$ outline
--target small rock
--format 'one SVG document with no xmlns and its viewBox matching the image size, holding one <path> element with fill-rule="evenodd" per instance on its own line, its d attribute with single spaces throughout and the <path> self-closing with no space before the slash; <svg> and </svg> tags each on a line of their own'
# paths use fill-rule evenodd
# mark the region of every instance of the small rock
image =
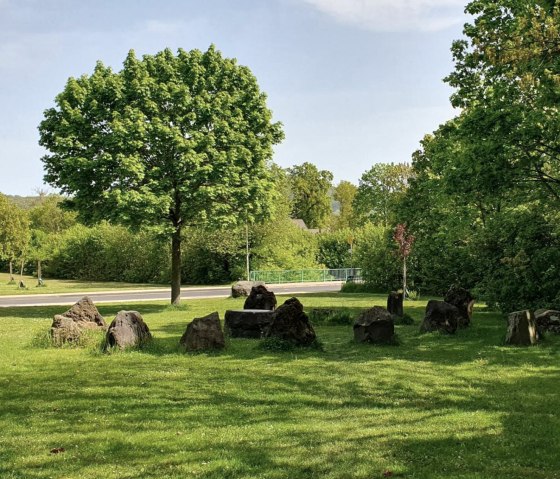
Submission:
<svg viewBox="0 0 560 479">
<path fill-rule="evenodd" d="M 200 351 L 218 349 L 223 349 L 225 346 L 225 340 L 221 325 L 219 316 L 217 312 L 214 312 L 202 318 L 195 318 L 187 327 L 185 332 L 180 340 L 180 345 L 188 351 Z"/>
<path fill-rule="evenodd" d="M 106 348 L 111 347 L 116 347 L 123 349 L 130 347 L 139 347 L 145 344 L 151 340 L 152 336 L 147 325 L 138 311 L 119 311 L 109 327 L 106 336 Z"/>
</svg>

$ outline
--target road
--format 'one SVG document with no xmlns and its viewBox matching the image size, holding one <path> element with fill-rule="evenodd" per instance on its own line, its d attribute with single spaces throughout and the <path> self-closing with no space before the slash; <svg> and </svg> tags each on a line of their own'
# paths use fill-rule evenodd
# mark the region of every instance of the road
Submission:
<svg viewBox="0 0 560 479">
<path fill-rule="evenodd" d="M 121 303 L 160 300 L 170 300 L 170 289 L 149 289 L 147 290 L 128 290 L 100 292 L 67 293 L 59 294 L 42 294 L 7 296 L 0 296 L 0 307 L 38 306 L 59 305 L 66 305 L 73 304 L 85 295 L 89 296 L 95 303 Z M 340 290 L 342 282 L 331 282 L 329 283 L 295 283 L 266 285 L 270 289 L 280 295 L 325 292 L 335 292 Z M 222 298 L 230 296 L 232 287 L 227 286 L 221 287 L 204 287 L 182 288 L 181 299 Z"/>
</svg>

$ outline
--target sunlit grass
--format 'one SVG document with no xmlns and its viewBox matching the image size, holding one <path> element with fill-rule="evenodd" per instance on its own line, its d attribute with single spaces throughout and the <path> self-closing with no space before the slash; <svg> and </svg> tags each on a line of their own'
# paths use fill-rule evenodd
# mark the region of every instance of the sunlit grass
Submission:
<svg viewBox="0 0 560 479">
<path fill-rule="evenodd" d="M 0 273 L 0 295 L 38 294 L 59 293 L 66 293 L 94 291 L 107 291 L 121 289 L 142 289 L 162 287 L 169 287 L 166 285 L 142 284 L 134 283 L 112 282 L 94 282 L 71 280 L 61 280 L 45 278 L 43 286 L 38 286 L 37 277 L 23 275 L 24 288 L 19 288 L 20 274 L 14 274 L 15 282 L 10 283 L 9 273 Z"/>
<path fill-rule="evenodd" d="M 139 309 L 155 336 L 152 345 L 144 350 L 107 355 L 99 351 L 100 340 L 84 348 L 51 349 L 40 340 L 48 329 L 53 315 L 65 307 L 0 308 L 0 478 L 10 478 L 377 478 L 389 471 L 397 478 L 560 478 L 560 339 L 551 336 L 539 347 L 515 348 L 502 346 L 506 323 L 500 315 L 476 309 L 472 327 L 453 336 L 417 333 L 425 302 L 406 303 L 405 308 L 417 321 L 413 326 L 396 326 L 400 346 L 371 346 L 352 343 L 352 326 L 316 325 L 324 350 L 269 351 L 258 348 L 255 340 L 229 340 L 226 349 L 220 353 L 181 354 L 177 344 L 189 320 L 216 310 L 222 318 L 225 309 L 241 307 L 243 299 L 191 300 L 183 309 L 173 309 L 161 302 L 132 305 L 103 305 L 98 309 L 110 320 L 119 309 Z M 385 297 L 359 294 L 300 295 L 306 309 L 322 307 L 355 311 L 385 302 Z M 62 446 L 66 452 L 51 455 L 50 450 Z"/>
</svg>

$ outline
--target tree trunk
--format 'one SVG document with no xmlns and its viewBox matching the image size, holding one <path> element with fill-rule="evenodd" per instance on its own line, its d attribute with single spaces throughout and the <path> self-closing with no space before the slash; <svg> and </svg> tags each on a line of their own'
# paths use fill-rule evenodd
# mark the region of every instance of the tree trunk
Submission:
<svg viewBox="0 0 560 479">
<path fill-rule="evenodd" d="M 247 281 L 250 281 L 250 260 L 249 239 L 249 232 L 248 223 L 246 223 L 246 232 L 245 230 L 246 236 L 246 277 Z"/>
<path fill-rule="evenodd" d="M 181 227 L 177 226 L 172 236 L 172 255 L 171 278 L 171 304 L 176 305 L 180 305 L 181 285 Z"/>
<path fill-rule="evenodd" d="M 24 283 L 23 280 L 23 276 L 25 260 L 22 258 L 21 262 L 20 275 L 20 280 L 19 287 L 23 287 Z"/>
<path fill-rule="evenodd" d="M 403 260 L 403 299 L 406 298 L 407 294 L 407 274 L 406 257 L 404 257 Z"/>
<path fill-rule="evenodd" d="M 41 286 L 42 281 L 42 267 L 41 260 L 38 260 L 37 263 L 37 280 L 38 286 Z"/>
<path fill-rule="evenodd" d="M 9 275 L 10 277 L 9 282 L 12 283 L 16 280 L 14 280 L 13 271 L 13 262 L 11 259 L 9 262 Z"/>
</svg>

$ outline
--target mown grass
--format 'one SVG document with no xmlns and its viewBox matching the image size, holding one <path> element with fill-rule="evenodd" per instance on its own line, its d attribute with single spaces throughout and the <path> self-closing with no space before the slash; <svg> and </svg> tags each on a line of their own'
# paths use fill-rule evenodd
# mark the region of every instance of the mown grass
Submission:
<svg viewBox="0 0 560 479">
<path fill-rule="evenodd" d="M 145 350 L 111 354 L 100 353 L 98 341 L 83 348 L 50 349 L 41 340 L 50 325 L 50 318 L 65 307 L 0 308 L 0 477 L 5 478 L 368 478 L 395 477 L 418 478 L 560 478 L 560 339 L 552 336 L 536 348 L 514 348 L 501 345 L 506 325 L 501 315 L 476 309 L 472 328 L 451 336 L 417 333 L 425 302 L 406 303 L 406 308 L 417 324 L 397 326 L 400 346 L 374 346 L 353 344 L 351 325 L 316 325 L 323 349 L 272 351 L 260 348 L 255 340 L 229 340 L 227 349 L 220 353 L 181 354 L 176 344 L 190 319 L 211 312 L 240 307 L 242 300 L 191 300 L 186 307 L 173 308 L 157 303 L 125 306 L 142 312 L 154 335 L 154 342 Z M 356 311 L 385 301 L 384 297 L 359 294 L 300 295 L 307 309 L 321 307 Z M 110 319 L 121 307 L 117 305 L 103 305 L 98 309 Z M 66 451 L 51 455 L 50 450 L 61 447 Z"/>
<path fill-rule="evenodd" d="M 15 282 L 10 283 L 8 273 L 0 273 L 0 296 L 5 295 L 34 294 L 67 293 L 94 291 L 107 291 L 123 289 L 143 289 L 169 287 L 166 285 L 142 284 L 134 283 L 112 282 L 93 282 L 73 280 L 44 279 L 44 286 L 38 286 L 36 277 L 24 275 L 23 280 L 25 288 L 19 288 L 20 274 L 14 274 Z"/>
</svg>

